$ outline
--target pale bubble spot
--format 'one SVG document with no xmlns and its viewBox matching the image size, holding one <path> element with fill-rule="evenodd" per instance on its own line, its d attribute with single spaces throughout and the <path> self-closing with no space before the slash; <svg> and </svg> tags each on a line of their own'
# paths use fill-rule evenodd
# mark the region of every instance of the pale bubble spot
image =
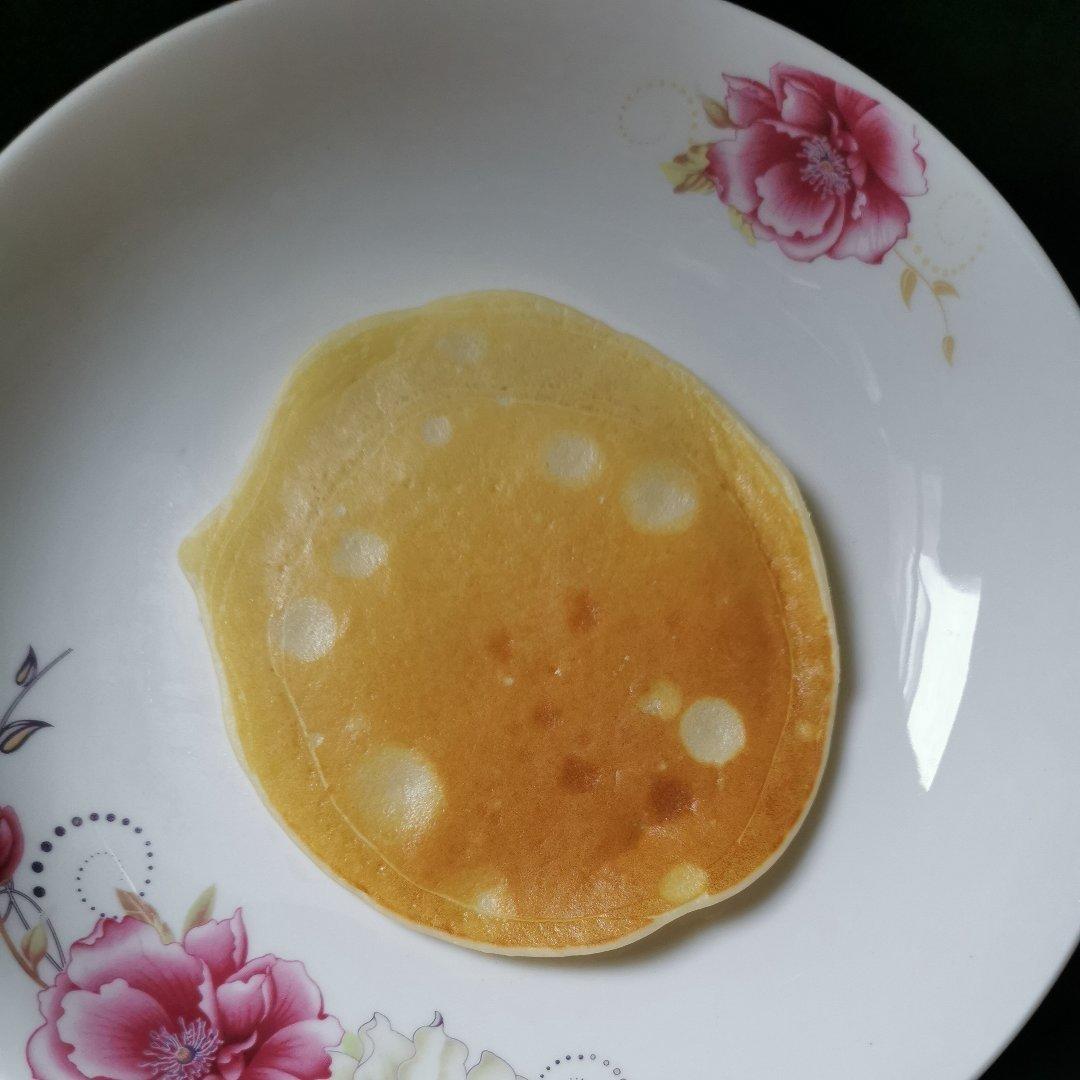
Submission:
<svg viewBox="0 0 1080 1080">
<path fill-rule="evenodd" d="M 487 354 L 487 343 L 485 337 L 479 333 L 460 330 L 456 330 L 444 335 L 437 343 L 436 348 L 443 357 L 456 363 L 463 364 L 474 364 L 482 360 Z"/>
<path fill-rule="evenodd" d="M 363 829 L 378 840 L 402 842 L 419 836 L 433 824 L 444 801 L 443 789 L 435 768 L 420 752 L 407 747 L 391 745 L 370 752 L 362 758 L 354 774 L 354 799 Z"/>
<path fill-rule="evenodd" d="M 689 902 L 705 893 L 708 882 L 708 876 L 705 870 L 698 866 L 690 863 L 684 863 L 673 866 L 661 880 L 659 890 L 661 897 L 667 902 L 673 905 L 679 905 Z"/>
<path fill-rule="evenodd" d="M 357 716 L 346 721 L 344 725 L 344 732 L 351 740 L 355 741 L 368 733 L 370 729 L 370 725 L 366 718 L 361 716 Z"/>
<path fill-rule="evenodd" d="M 547 475 L 558 483 L 571 488 L 582 488 L 594 481 L 602 469 L 602 455 L 595 442 L 587 436 L 575 433 L 560 432 L 554 435 L 545 443 L 542 453 L 542 462 Z"/>
<path fill-rule="evenodd" d="M 677 686 L 666 680 L 658 680 L 653 682 L 646 693 L 640 700 L 638 706 L 641 712 L 651 716 L 666 720 L 673 719 L 679 712 L 682 702 L 682 696 Z"/>
<path fill-rule="evenodd" d="M 332 558 L 332 568 L 335 573 L 344 577 L 356 579 L 368 578 L 387 562 L 389 551 L 388 543 L 376 534 L 364 531 L 356 531 L 347 534 L 342 538 Z"/>
<path fill-rule="evenodd" d="M 679 466 L 668 464 L 655 464 L 641 467 L 631 475 L 621 494 L 623 508 L 632 525 L 641 531 L 651 533 L 675 533 L 685 530 L 695 517 L 698 506 L 696 484 L 690 473 Z"/>
<path fill-rule="evenodd" d="M 479 891 L 474 900 L 473 906 L 480 914 L 490 917 L 511 917 L 517 912 L 507 886 L 503 883 L 499 885 Z"/>
<path fill-rule="evenodd" d="M 443 446 L 448 443 L 452 435 L 452 425 L 449 419 L 444 416 L 428 418 L 424 423 L 421 430 L 421 436 L 425 443 L 432 446 Z"/>
<path fill-rule="evenodd" d="M 277 622 L 278 640 L 283 651 L 297 660 L 311 662 L 323 656 L 332 648 L 338 633 L 338 625 L 332 609 L 326 602 L 312 597 L 304 597 L 290 602 Z"/>
<path fill-rule="evenodd" d="M 722 765 L 729 761 L 744 749 L 746 741 L 744 724 L 738 711 L 724 699 L 708 697 L 696 700 L 684 713 L 680 722 L 680 737 L 688 753 L 697 761 L 704 764 Z"/>
</svg>

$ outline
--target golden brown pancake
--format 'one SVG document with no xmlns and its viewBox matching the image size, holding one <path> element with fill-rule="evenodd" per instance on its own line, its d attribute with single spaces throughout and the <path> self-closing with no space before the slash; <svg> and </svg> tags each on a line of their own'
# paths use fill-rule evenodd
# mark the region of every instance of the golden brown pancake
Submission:
<svg viewBox="0 0 1080 1080">
<path fill-rule="evenodd" d="M 184 543 L 180 558 L 197 592 L 222 679 L 229 730 L 244 767 L 285 829 L 322 867 L 384 910 L 422 929 L 473 947 L 513 953 L 568 954 L 615 947 L 746 886 L 776 859 L 804 817 L 820 778 L 832 724 L 838 668 L 830 601 L 817 542 L 792 476 L 703 383 L 650 347 L 561 304 L 523 293 L 487 291 L 362 320 L 315 346 L 292 376 L 237 490 Z"/>
</svg>

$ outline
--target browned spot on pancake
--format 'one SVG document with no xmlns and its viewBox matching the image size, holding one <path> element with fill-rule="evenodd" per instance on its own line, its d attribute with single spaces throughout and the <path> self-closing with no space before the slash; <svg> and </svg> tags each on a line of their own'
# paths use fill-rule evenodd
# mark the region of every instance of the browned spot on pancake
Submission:
<svg viewBox="0 0 1080 1080">
<path fill-rule="evenodd" d="M 533 713 L 533 721 L 536 726 L 546 730 L 550 730 L 554 728 L 560 717 L 560 712 L 550 701 L 543 701 L 535 709 Z"/>
<path fill-rule="evenodd" d="M 696 803 L 693 793 L 687 785 L 673 777 L 660 777 L 653 782 L 649 794 L 649 807 L 659 820 L 667 820 L 679 814 L 693 809 Z"/>
<path fill-rule="evenodd" d="M 642 825 L 636 818 L 626 817 L 614 817 L 606 822 L 597 832 L 596 855 L 600 862 L 606 862 L 616 859 L 637 847 L 642 835 Z"/>
<path fill-rule="evenodd" d="M 562 786 L 574 793 L 579 794 L 584 793 L 596 787 L 600 779 L 600 771 L 595 765 L 577 756 L 569 756 L 564 760 L 561 779 Z"/>
<path fill-rule="evenodd" d="M 514 644 L 512 637 L 505 627 L 501 627 L 490 635 L 488 642 L 488 649 L 495 659 L 506 663 L 513 658 Z"/>
<path fill-rule="evenodd" d="M 599 614 L 599 607 L 586 589 L 576 592 L 569 598 L 567 606 L 567 617 L 570 628 L 577 632 L 586 632 L 596 628 Z"/>
</svg>

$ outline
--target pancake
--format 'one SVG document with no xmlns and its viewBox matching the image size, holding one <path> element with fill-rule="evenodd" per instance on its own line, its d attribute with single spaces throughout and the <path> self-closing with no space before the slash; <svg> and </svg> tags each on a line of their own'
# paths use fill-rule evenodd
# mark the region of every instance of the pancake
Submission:
<svg viewBox="0 0 1080 1080">
<path fill-rule="evenodd" d="M 806 815 L 825 761 L 835 704 L 838 659 L 825 571 L 807 512 L 790 474 L 701 381 L 650 347 L 561 304 L 530 294 L 497 291 L 465 295 L 363 320 L 317 344 L 291 377 L 236 491 L 182 544 L 181 563 L 194 586 L 221 676 L 228 728 L 240 760 L 281 825 L 324 870 L 387 912 L 423 930 L 490 952 L 558 955 L 612 948 L 743 888 L 776 859 Z"/>
</svg>

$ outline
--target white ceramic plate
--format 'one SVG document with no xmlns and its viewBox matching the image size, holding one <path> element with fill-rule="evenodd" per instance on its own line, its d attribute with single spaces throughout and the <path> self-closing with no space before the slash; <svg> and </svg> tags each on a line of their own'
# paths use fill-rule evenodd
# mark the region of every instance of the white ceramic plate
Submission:
<svg viewBox="0 0 1080 1080">
<path fill-rule="evenodd" d="M 41 905 L 57 935 L 31 934 L 41 982 L 52 983 L 61 949 L 71 965 L 39 1002 L 31 977 L 0 949 L 0 1073 L 21 1076 L 32 1031 L 40 1075 L 199 1079 L 212 1065 L 232 1080 L 322 1076 L 321 1042 L 338 1032 L 318 1004 L 353 1031 L 377 1010 L 415 1041 L 395 1043 L 403 1080 L 462 1077 L 462 1056 L 490 1048 L 526 1078 L 973 1077 L 1027 1016 L 1075 942 L 1080 881 L 1078 506 L 1080 327 L 1072 301 L 1032 238 L 990 187 L 934 129 L 873 81 L 809 42 L 740 9 L 703 0 L 264 3 L 231 6 L 140 49 L 55 107 L 0 158 L 2 377 L 0 412 L 2 611 L 0 662 L 13 675 L 32 642 L 38 662 L 0 740 L 19 747 L 0 759 L 0 873 L 14 864 L 18 827 L 26 844 L 0 912 L 16 948 Z M 819 521 L 840 616 L 844 673 L 838 732 L 822 792 L 807 825 L 781 863 L 747 892 L 617 953 L 560 962 L 491 958 L 436 941 L 388 920 L 316 870 L 270 819 L 227 747 L 209 650 L 175 557 L 178 540 L 227 492 L 285 375 L 308 344 L 353 317 L 490 286 L 543 292 L 645 339 L 706 377 L 795 469 Z M 252 955 L 281 957 L 234 975 L 246 948 L 226 924 L 167 947 L 134 920 L 74 947 L 132 889 L 179 933 L 191 901 L 213 882 L 218 916 L 242 907 Z M 724 140 L 711 174 L 700 150 L 660 171 L 690 145 Z M 477 1080 L 514 1074 L 489 1055 Z M 724 117 L 725 74 L 769 83 L 734 85 Z M 249 993 L 247 1018 L 222 1002 Z"/>
</svg>

